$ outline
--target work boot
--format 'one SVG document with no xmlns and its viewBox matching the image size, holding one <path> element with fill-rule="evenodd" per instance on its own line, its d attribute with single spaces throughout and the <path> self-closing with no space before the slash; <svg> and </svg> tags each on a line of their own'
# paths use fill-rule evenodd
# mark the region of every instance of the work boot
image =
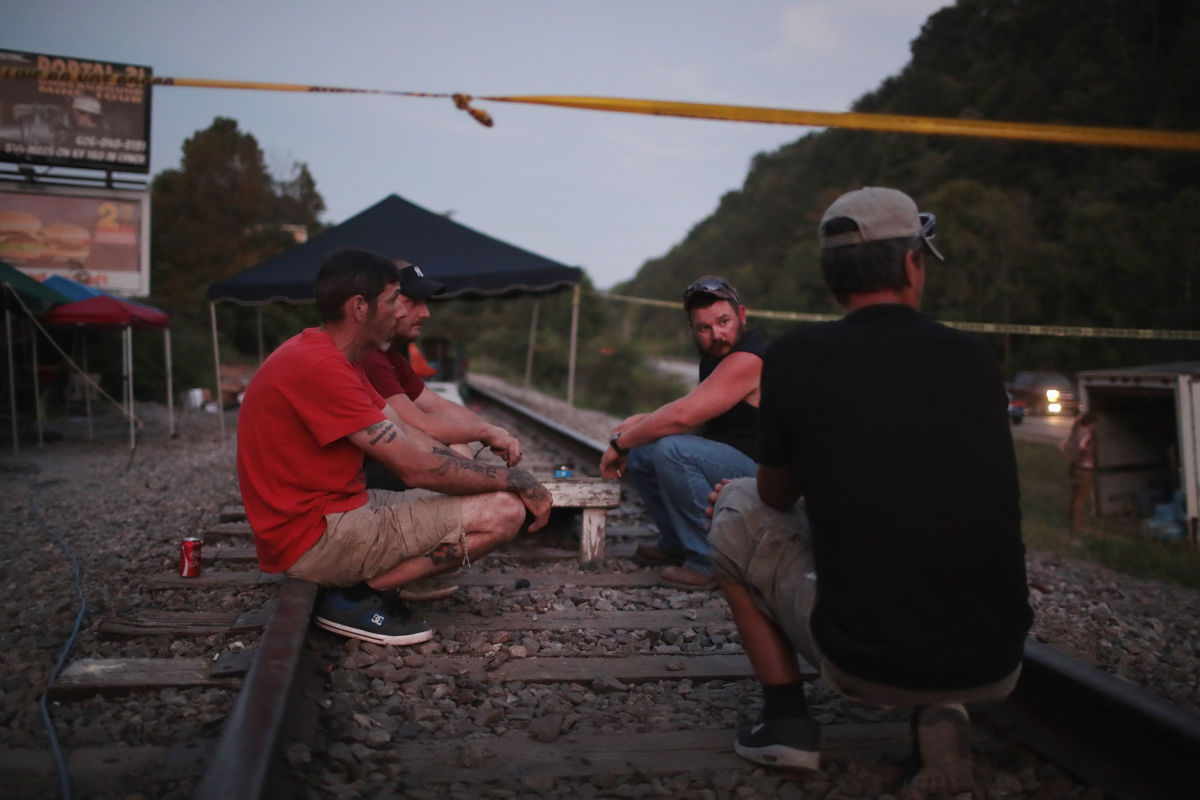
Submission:
<svg viewBox="0 0 1200 800">
<path fill-rule="evenodd" d="M 695 590 L 710 590 L 716 588 L 716 578 L 712 575 L 703 573 L 686 566 L 671 566 L 663 569 L 661 576 L 661 581 L 664 585 L 676 588 Z"/>
<path fill-rule="evenodd" d="M 915 743 L 920 761 L 920 769 L 907 786 L 903 796 L 908 797 L 942 794 L 958 794 L 972 791 L 974 787 L 970 746 L 970 724 L 966 708 L 961 704 L 936 704 L 919 708 L 914 713 Z"/>
<path fill-rule="evenodd" d="M 650 567 L 682 564 L 683 559 L 683 553 L 671 553 L 654 545 L 642 544 L 637 547 L 632 559 L 637 565 Z"/>
</svg>

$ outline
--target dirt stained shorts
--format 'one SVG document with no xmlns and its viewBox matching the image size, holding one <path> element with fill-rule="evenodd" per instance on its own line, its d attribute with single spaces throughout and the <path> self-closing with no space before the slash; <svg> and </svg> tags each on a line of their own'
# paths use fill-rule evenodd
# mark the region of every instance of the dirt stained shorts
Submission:
<svg viewBox="0 0 1200 800">
<path fill-rule="evenodd" d="M 822 679 L 846 697 L 885 706 L 904 707 L 947 702 L 996 702 L 1012 692 L 1020 672 L 1020 666 L 1004 679 L 984 686 L 950 690 L 919 690 L 880 684 L 845 672 L 823 654 L 813 635 L 810 618 L 817 601 L 818 579 L 812 555 L 811 536 L 807 517 L 801 504 L 785 513 L 769 507 L 759 499 L 755 478 L 738 478 L 726 485 L 719 495 L 714 509 L 709 537 L 715 574 L 721 580 L 746 585 L 757 609 L 779 626 L 799 654 L 821 673 Z"/>
<path fill-rule="evenodd" d="M 326 586 L 349 586 L 378 576 L 405 560 L 429 554 L 443 544 L 460 544 L 459 550 L 465 559 L 466 547 L 462 518 L 462 498 L 417 488 L 399 492 L 379 489 L 367 489 L 368 502 L 359 508 L 325 515 L 326 529 L 319 539 L 284 573 L 290 577 L 307 580 Z"/>
</svg>

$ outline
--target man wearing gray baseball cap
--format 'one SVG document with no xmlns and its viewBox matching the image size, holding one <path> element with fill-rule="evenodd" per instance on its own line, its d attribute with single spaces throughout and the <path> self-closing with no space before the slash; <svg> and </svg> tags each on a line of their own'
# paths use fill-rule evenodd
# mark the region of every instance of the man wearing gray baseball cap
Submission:
<svg viewBox="0 0 1200 800">
<path fill-rule="evenodd" d="M 819 226 L 821 274 L 846 314 L 835 322 L 796 327 L 771 344 L 763 365 L 758 476 L 727 483 L 715 493 L 711 537 L 716 574 L 764 693 L 763 716 L 737 733 L 735 751 L 760 764 L 806 769 L 819 766 L 819 725 L 808 716 L 796 651 L 819 670 L 824 681 L 851 699 L 888 706 L 913 707 L 918 765 L 910 785 L 921 791 L 956 793 L 972 788 L 969 719 L 963 703 L 1003 700 L 1015 685 L 1032 614 L 1028 604 L 1016 469 L 1002 378 L 992 352 L 973 337 L 939 324 L 918 312 L 926 282 L 926 255 L 943 259 L 933 245 L 934 216 L 920 213 L 912 199 L 894 188 L 868 187 L 842 195 L 827 209 Z"/>
</svg>

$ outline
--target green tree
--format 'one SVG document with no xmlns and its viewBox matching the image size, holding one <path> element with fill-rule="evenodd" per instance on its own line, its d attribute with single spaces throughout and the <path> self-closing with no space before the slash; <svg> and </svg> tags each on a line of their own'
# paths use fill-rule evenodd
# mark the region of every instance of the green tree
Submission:
<svg viewBox="0 0 1200 800">
<path fill-rule="evenodd" d="M 152 302 L 170 313 L 179 386 L 211 384 L 211 346 L 205 298 L 209 285 L 252 266 L 295 245 L 297 238 L 282 225 L 315 226 L 325 206 L 306 164 L 295 162 L 290 176 L 277 181 L 267 169 L 262 151 L 253 135 L 240 129 L 235 120 L 218 116 L 208 128 L 197 132 L 184 142 L 180 167 L 159 172 L 152 184 L 151 276 Z M 252 355 L 258 350 L 254 315 L 223 307 L 220 324 L 236 351 Z M 300 326 L 303 313 L 287 307 L 268 309 L 264 314 L 268 349 Z"/>
</svg>

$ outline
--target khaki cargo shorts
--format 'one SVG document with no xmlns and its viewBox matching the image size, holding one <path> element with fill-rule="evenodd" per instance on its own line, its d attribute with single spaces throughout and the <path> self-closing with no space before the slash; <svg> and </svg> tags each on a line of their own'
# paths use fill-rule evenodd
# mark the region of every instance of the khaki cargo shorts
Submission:
<svg viewBox="0 0 1200 800">
<path fill-rule="evenodd" d="M 747 586 L 758 609 L 780 627 L 800 654 L 814 667 L 820 666 L 820 651 L 812 637 L 809 619 L 817 599 L 817 580 L 811 550 L 808 520 L 801 507 L 784 513 L 765 505 L 758 496 L 755 477 L 733 479 L 720 493 L 714 510 L 709 538 L 715 575 L 720 579 Z"/>
<path fill-rule="evenodd" d="M 350 586 L 380 575 L 403 561 L 430 553 L 440 545 L 458 543 L 465 557 L 466 550 L 461 498 L 418 489 L 400 492 L 369 488 L 367 503 L 357 509 L 326 514 L 326 532 L 284 573 L 290 577 L 307 580 L 325 586 Z"/>
<path fill-rule="evenodd" d="M 793 646 L 808 663 L 820 671 L 823 680 L 848 698 L 884 706 L 905 707 L 939 703 L 995 702 L 1007 696 L 1015 686 L 1021 667 L 994 684 L 953 690 L 915 690 L 881 684 L 851 675 L 825 657 L 812 636 L 810 618 L 817 601 L 817 578 L 812 556 L 808 519 L 800 505 L 785 514 L 765 505 L 758 496 L 755 478 L 738 478 L 726 486 L 718 497 L 709 538 L 716 577 L 747 586 L 758 609 L 781 628 Z"/>
</svg>

